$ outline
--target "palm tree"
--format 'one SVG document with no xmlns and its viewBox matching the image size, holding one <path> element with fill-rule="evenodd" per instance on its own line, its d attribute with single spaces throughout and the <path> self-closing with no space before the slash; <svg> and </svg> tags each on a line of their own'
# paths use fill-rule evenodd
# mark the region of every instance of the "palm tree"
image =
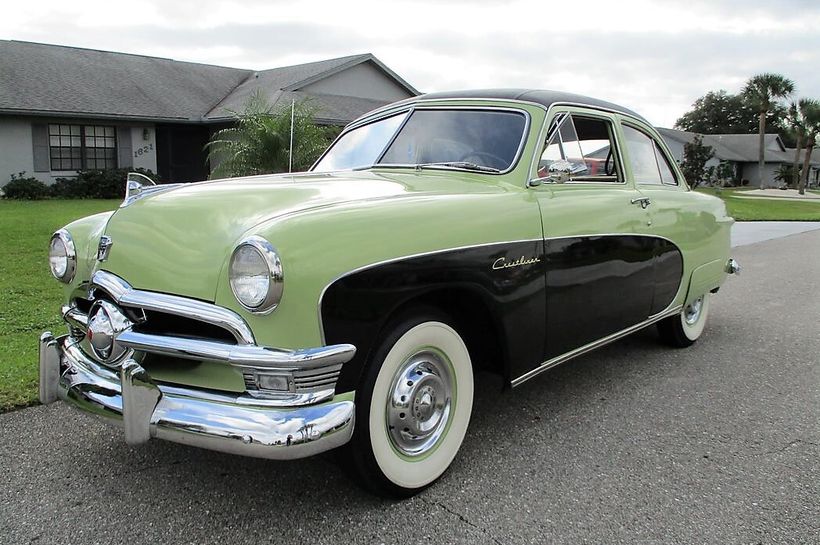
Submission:
<svg viewBox="0 0 820 545">
<path fill-rule="evenodd" d="M 813 103 L 803 112 L 805 128 L 805 147 L 803 163 L 803 167 L 800 174 L 800 179 L 798 187 L 799 194 L 805 194 L 805 190 L 807 183 L 811 157 L 814 148 L 820 135 L 820 102 L 814 101 L 810 101 Z"/>
<path fill-rule="evenodd" d="M 794 92 L 795 85 L 791 80 L 779 74 L 765 73 L 753 76 L 745 85 L 742 94 L 749 104 L 757 110 L 759 117 L 759 177 L 760 187 L 764 188 L 764 164 L 765 136 L 766 115 L 777 101 L 788 96 Z"/>
<path fill-rule="evenodd" d="M 310 166 L 326 147 L 331 136 L 329 129 L 317 126 L 313 120 L 316 109 L 303 101 L 294 103 L 285 108 L 275 110 L 259 92 L 250 97 L 242 112 L 229 111 L 236 120 L 235 125 L 215 132 L 205 147 L 208 153 L 208 159 L 214 167 L 210 178 L 244 176 L 288 171 L 291 163 L 290 136 L 293 130 L 292 168 L 298 172 Z"/>
<path fill-rule="evenodd" d="M 788 118 L 790 124 L 796 135 L 796 145 L 794 158 L 792 167 L 790 171 L 792 175 L 792 183 L 794 187 L 798 187 L 799 181 L 802 177 L 800 174 L 800 152 L 803 147 L 804 140 L 810 127 L 815 121 L 820 111 L 820 101 L 806 98 L 803 98 L 798 101 L 793 101 L 789 107 Z M 805 185 L 800 184 L 799 190 L 802 195 Z"/>
</svg>

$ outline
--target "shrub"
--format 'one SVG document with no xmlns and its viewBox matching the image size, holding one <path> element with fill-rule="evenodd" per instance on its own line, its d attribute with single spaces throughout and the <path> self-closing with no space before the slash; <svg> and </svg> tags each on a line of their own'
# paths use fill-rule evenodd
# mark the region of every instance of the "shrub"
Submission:
<svg viewBox="0 0 820 545">
<path fill-rule="evenodd" d="M 30 200 L 37 200 L 45 198 L 49 195 L 49 187 L 34 177 L 26 177 L 25 172 L 21 172 L 16 175 L 12 174 L 9 182 L 2 188 L 3 192 L 3 197 L 7 199 Z"/>
<path fill-rule="evenodd" d="M 51 190 L 51 194 L 56 197 L 65 198 L 112 199 L 119 198 L 124 198 L 126 177 L 129 172 L 137 172 L 147 176 L 159 184 L 159 177 L 151 171 L 138 168 L 118 168 L 120 169 L 97 170 L 80 170 L 75 178 L 58 178 Z"/>
</svg>

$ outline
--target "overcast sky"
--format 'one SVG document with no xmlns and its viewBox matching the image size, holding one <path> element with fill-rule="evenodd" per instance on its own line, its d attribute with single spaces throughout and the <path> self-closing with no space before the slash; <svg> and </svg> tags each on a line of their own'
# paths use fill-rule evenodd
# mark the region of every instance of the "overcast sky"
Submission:
<svg viewBox="0 0 820 545">
<path fill-rule="evenodd" d="M 658 126 L 670 126 L 701 94 L 723 88 L 736 93 L 749 76 L 766 71 L 779 72 L 795 80 L 799 95 L 820 98 L 820 0 L 665 0 L 489 1 L 485 0 L 347 1 L 320 2 L 261 0 L 238 2 L 214 0 L 137 1 L 85 0 L 78 2 L 31 0 L 3 3 L 0 37 L 159 56 L 182 60 L 253 69 L 263 69 L 366 52 L 371 52 L 421 92 L 486 87 L 527 87 L 566 90 L 609 100 L 636 110 Z"/>
</svg>

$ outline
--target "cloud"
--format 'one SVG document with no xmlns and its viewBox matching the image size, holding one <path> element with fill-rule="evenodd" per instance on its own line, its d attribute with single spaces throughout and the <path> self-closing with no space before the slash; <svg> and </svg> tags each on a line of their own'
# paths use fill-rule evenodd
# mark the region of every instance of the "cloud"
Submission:
<svg viewBox="0 0 820 545">
<path fill-rule="evenodd" d="M 67 9 L 57 3 L 5 8 L 7 37 L 153 55 L 243 68 L 262 69 L 370 51 L 417 88 L 427 91 L 483 87 L 537 87 L 573 91 L 617 102 L 640 112 L 659 125 L 671 125 L 701 94 L 723 88 L 736 93 L 749 76 L 766 71 L 782 73 L 796 81 L 800 96 L 820 97 L 820 32 L 820 3 L 807 0 L 786 0 L 776 3 L 755 0 L 675 0 L 618 2 L 591 0 L 576 5 L 521 1 L 435 3 L 435 13 L 430 12 L 433 0 L 392 2 L 390 11 L 370 0 L 358 3 L 302 3 L 253 0 L 242 3 L 208 0 L 167 3 L 146 0 L 138 6 L 90 0 Z"/>
</svg>

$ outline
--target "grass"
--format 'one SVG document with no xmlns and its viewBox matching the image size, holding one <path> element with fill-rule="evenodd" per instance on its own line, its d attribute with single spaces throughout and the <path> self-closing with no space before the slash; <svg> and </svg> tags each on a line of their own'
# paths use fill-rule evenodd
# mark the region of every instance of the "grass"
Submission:
<svg viewBox="0 0 820 545">
<path fill-rule="evenodd" d="M 38 338 L 43 330 L 64 331 L 64 325 L 59 315 L 59 308 L 62 303 L 62 290 L 50 274 L 47 261 L 47 248 L 50 235 L 57 229 L 77 218 L 116 208 L 121 200 L 55 200 L 28 202 L 0 200 L 0 292 L 2 299 L 0 306 L 0 411 L 31 404 L 37 400 L 38 378 Z"/>
<path fill-rule="evenodd" d="M 799 201 L 783 199 L 771 199 L 760 197 L 737 197 L 738 190 L 724 189 L 719 192 L 712 188 L 698 188 L 697 191 L 717 196 L 723 199 L 730 215 L 739 221 L 820 221 L 820 201 Z"/>
</svg>

